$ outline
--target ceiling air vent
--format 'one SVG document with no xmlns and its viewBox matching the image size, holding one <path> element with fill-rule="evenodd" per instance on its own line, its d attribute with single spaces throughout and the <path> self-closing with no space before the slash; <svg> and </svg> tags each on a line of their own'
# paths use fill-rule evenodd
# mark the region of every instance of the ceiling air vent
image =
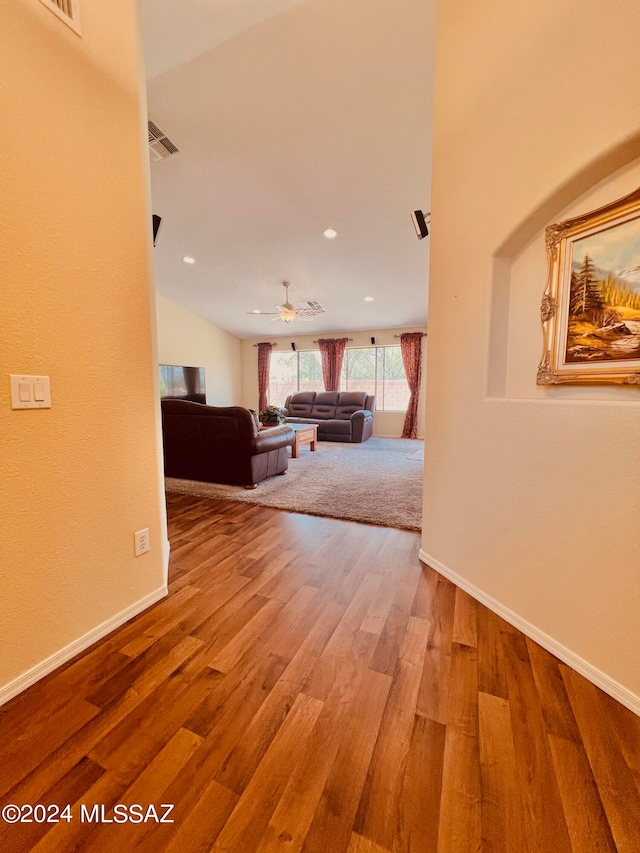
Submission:
<svg viewBox="0 0 640 853">
<path fill-rule="evenodd" d="M 80 7 L 79 0 L 40 0 L 48 8 L 61 20 L 65 23 L 80 36 L 82 35 L 80 16 Z"/>
<path fill-rule="evenodd" d="M 165 134 L 156 124 L 149 120 L 148 123 L 148 140 L 152 159 L 157 160 L 164 159 L 174 154 L 180 152 L 178 148 Z"/>
</svg>

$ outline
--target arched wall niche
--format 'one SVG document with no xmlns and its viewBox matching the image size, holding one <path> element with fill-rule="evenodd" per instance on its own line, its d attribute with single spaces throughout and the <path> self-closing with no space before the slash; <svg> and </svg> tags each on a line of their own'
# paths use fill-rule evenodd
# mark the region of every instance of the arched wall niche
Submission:
<svg viewBox="0 0 640 853">
<path fill-rule="evenodd" d="M 640 132 L 608 151 L 576 173 L 545 200 L 511 232 L 494 254 L 490 332 L 487 378 L 487 393 L 490 398 L 523 399 L 542 401 L 590 401 L 632 404 L 640 404 L 640 389 L 632 387 L 583 385 L 536 386 L 536 375 L 542 348 L 542 335 L 540 319 L 540 302 L 547 280 L 547 259 L 545 247 L 545 229 L 548 225 L 592 210 L 624 196 L 640 186 Z"/>
</svg>

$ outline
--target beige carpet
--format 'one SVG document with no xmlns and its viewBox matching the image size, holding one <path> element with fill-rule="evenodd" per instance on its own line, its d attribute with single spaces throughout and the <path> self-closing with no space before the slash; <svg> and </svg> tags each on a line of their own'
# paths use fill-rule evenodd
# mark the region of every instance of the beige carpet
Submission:
<svg viewBox="0 0 640 853">
<path fill-rule="evenodd" d="M 318 442 L 316 452 L 311 452 L 308 447 L 301 447 L 299 459 L 290 459 L 287 475 L 273 477 L 259 484 L 257 489 L 249 491 L 239 487 L 167 478 L 166 491 L 262 505 L 298 512 L 352 520 L 412 530 L 421 530 L 423 474 L 423 441 L 373 438 L 361 444 Z"/>
</svg>

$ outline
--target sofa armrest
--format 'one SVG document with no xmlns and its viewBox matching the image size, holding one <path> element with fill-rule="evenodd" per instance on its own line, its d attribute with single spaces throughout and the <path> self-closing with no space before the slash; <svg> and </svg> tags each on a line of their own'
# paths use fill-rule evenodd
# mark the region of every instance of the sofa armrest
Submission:
<svg viewBox="0 0 640 853">
<path fill-rule="evenodd" d="M 364 441 L 372 435 L 373 416 L 369 410 L 359 410 L 351 414 L 350 418 L 351 422 L 351 441 L 355 443 Z"/>
<path fill-rule="evenodd" d="M 295 441 L 295 431 L 290 427 L 286 425 L 277 426 L 263 431 L 253 439 L 254 448 L 256 453 L 263 453 L 293 445 Z"/>
</svg>

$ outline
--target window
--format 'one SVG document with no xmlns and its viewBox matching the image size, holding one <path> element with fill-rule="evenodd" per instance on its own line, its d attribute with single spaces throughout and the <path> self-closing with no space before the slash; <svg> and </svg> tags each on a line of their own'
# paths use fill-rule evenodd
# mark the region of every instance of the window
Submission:
<svg viewBox="0 0 640 853">
<path fill-rule="evenodd" d="M 377 347 L 346 349 L 343 362 L 340 386 L 341 390 L 348 391 L 365 391 L 370 395 L 376 395 L 376 377 Z"/>
<path fill-rule="evenodd" d="M 368 395 L 376 395 L 376 409 L 382 411 L 406 411 L 410 394 L 403 366 L 400 346 L 375 346 L 359 348 L 346 348 L 340 382 L 340 391 L 365 391 Z M 324 391 L 322 375 L 320 351 L 304 351 L 302 352 L 280 353 L 272 352 L 270 365 L 269 402 L 282 407 L 288 396 L 299 391 Z"/>
<path fill-rule="evenodd" d="M 406 411 L 410 395 L 403 365 L 400 346 L 352 348 L 346 350 L 341 379 L 341 390 L 363 390 L 376 397 L 376 409 L 382 411 Z"/>
<path fill-rule="evenodd" d="M 300 352 L 298 361 L 299 367 L 299 376 L 298 391 L 314 391 L 318 392 L 324 390 L 320 351 L 307 351 L 305 352 Z"/>
<path fill-rule="evenodd" d="M 268 403 L 282 407 L 287 397 L 298 391 L 298 354 L 294 352 L 288 353 L 271 352 L 268 398 Z"/>
<path fill-rule="evenodd" d="M 406 411 L 410 396 L 410 390 L 407 382 L 403 364 L 400 346 L 378 348 L 382 353 L 382 409 L 393 411 Z"/>
</svg>

